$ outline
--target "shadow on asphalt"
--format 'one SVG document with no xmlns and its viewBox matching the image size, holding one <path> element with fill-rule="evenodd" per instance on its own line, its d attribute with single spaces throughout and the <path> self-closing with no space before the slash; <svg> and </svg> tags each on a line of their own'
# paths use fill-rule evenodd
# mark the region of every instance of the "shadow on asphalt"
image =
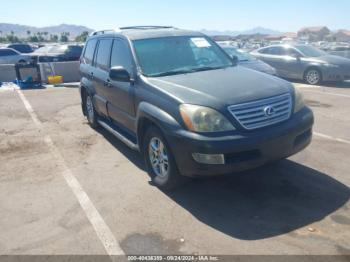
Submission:
<svg viewBox="0 0 350 262">
<path fill-rule="evenodd" d="M 211 178 L 193 179 L 174 191 L 165 193 L 174 201 L 192 214 L 200 221 L 232 237 L 245 240 L 257 240 L 281 235 L 306 226 L 314 222 L 321 220 L 343 206 L 350 199 L 350 189 L 330 176 L 313 169 L 289 160 L 283 160 L 276 163 L 251 171 Z M 141 169 L 145 170 L 144 162 L 140 154 L 127 148 L 124 144 L 101 128 L 99 131 L 117 150 L 123 154 L 134 164 Z"/>
</svg>

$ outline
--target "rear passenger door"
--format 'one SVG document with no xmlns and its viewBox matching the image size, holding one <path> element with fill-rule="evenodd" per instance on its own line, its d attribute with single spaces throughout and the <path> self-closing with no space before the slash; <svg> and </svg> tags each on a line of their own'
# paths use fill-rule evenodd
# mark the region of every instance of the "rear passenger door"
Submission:
<svg viewBox="0 0 350 262">
<path fill-rule="evenodd" d="M 103 38 L 98 41 L 98 43 L 93 64 L 94 68 L 92 78 L 93 76 L 93 82 L 96 93 L 94 97 L 94 101 L 98 111 L 104 115 L 108 117 L 107 104 L 107 100 L 109 100 L 109 89 L 106 85 L 106 81 L 109 77 L 109 70 L 111 49 L 113 42 L 113 38 Z"/>
<path fill-rule="evenodd" d="M 104 79 L 109 83 L 108 96 L 108 102 L 107 106 L 109 115 L 113 120 L 119 123 L 130 131 L 134 131 L 135 125 L 134 91 L 134 86 L 129 82 L 112 81 L 108 76 Z M 111 67 L 121 66 L 128 71 L 131 77 L 133 77 L 133 61 L 131 52 L 128 43 L 124 40 L 119 38 L 115 38 L 113 43 L 111 57 Z"/>
</svg>

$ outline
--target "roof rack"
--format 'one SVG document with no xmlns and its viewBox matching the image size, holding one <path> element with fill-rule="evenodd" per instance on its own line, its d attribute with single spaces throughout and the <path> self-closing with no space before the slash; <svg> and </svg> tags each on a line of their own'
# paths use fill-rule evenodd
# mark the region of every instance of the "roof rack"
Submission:
<svg viewBox="0 0 350 262">
<path fill-rule="evenodd" d="M 175 27 L 171 26 L 129 26 L 125 27 L 121 27 L 120 30 L 128 30 L 133 29 L 142 30 L 159 29 L 171 29 L 171 28 L 175 29 Z"/>
<path fill-rule="evenodd" d="M 113 33 L 120 32 L 120 31 L 119 27 L 118 29 L 109 29 L 105 30 L 95 31 L 90 34 L 90 36 L 103 35 L 101 34 Z"/>
</svg>

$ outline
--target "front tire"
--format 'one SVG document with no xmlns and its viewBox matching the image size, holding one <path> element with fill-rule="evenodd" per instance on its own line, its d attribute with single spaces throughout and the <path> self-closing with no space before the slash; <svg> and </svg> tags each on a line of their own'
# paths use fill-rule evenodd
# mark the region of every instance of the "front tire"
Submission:
<svg viewBox="0 0 350 262">
<path fill-rule="evenodd" d="M 180 175 L 173 155 L 169 146 L 166 140 L 161 132 L 158 128 L 151 126 L 146 132 L 143 143 L 143 152 L 146 166 L 149 174 L 150 174 L 153 184 L 160 188 L 160 189 L 169 190 L 173 189 L 181 184 L 186 178 Z"/>
<path fill-rule="evenodd" d="M 321 84 L 322 80 L 322 76 L 321 71 L 315 68 L 310 68 L 305 72 L 304 79 L 308 84 L 313 85 L 317 85 Z"/>
<path fill-rule="evenodd" d="M 97 113 L 94 107 L 93 100 L 92 96 L 90 94 L 86 94 L 85 97 L 85 110 L 87 119 L 89 124 L 92 128 L 96 128 L 98 127 L 97 114 Z"/>
</svg>

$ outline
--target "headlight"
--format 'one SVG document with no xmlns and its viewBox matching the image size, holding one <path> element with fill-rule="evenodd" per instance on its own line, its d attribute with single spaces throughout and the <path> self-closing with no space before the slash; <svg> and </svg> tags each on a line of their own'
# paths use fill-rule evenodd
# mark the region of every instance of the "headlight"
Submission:
<svg viewBox="0 0 350 262">
<path fill-rule="evenodd" d="M 218 132 L 235 130 L 231 123 L 222 115 L 218 112 L 210 108 L 201 106 L 186 104 L 181 104 L 180 107 L 180 113 L 186 126 L 190 131 L 199 132 Z"/>
<path fill-rule="evenodd" d="M 301 110 L 305 105 L 304 99 L 303 96 L 300 91 L 299 91 L 295 88 L 294 87 L 295 94 L 294 109 L 294 113 L 295 113 Z"/>
</svg>

